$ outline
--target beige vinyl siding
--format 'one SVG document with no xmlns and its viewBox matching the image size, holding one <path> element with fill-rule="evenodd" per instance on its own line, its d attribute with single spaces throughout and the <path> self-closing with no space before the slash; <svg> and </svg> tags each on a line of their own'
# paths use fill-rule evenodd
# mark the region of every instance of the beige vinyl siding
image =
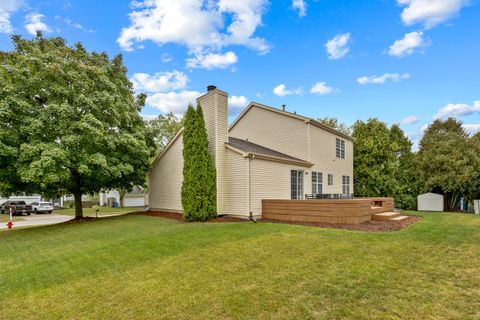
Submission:
<svg viewBox="0 0 480 320">
<path fill-rule="evenodd" d="M 151 209 L 177 211 L 182 211 L 181 196 L 181 189 L 183 178 L 183 156 L 182 152 L 183 148 L 182 134 L 173 143 L 161 158 L 156 161 L 149 174 L 149 205 Z"/>
<path fill-rule="evenodd" d="M 220 90 L 215 89 L 198 98 L 197 102 L 201 105 L 204 115 L 209 144 L 208 148 L 210 153 L 214 159 L 217 175 L 217 212 L 224 215 L 227 211 L 228 192 L 227 194 L 227 178 L 228 172 L 226 169 L 226 152 L 225 144 L 228 140 L 228 94 Z"/>
<path fill-rule="evenodd" d="M 334 134 L 317 127 L 309 123 L 310 139 L 310 157 L 309 161 L 315 164 L 310 170 L 320 172 L 323 174 L 323 193 L 333 193 L 342 194 L 342 176 L 350 176 L 350 193 L 353 193 L 353 142 L 342 138 Z M 337 158 L 336 155 L 336 138 L 339 138 L 345 141 L 345 159 Z M 328 183 L 328 174 L 334 174 L 334 185 L 329 187 Z M 311 174 L 309 177 L 310 187 L 311 189 Z"/>
<path fill-rule="evenodd" d="M 252 107 L 231 129 L 229 133 L 231 137 L 243 139 L 247 139 L 252 142 L 268 148 L 273 149 L 291 156 L 304 160 L 308 159 L 308 149 L 307 126 L 304 121 L 258 107 Z"/>
<path fill-rule="evenodd" d="M 250 164 L 251 175 L 250 187 L 251 185 L 251 211 L 256 215 L 261 214 L 263 199 L 291 199 L 291 170 L 303 170 L 307 172 L 309 168 L 294 165 L 258 159 L 253 159 Z M 309 184 L 310 175 L 304 175 L 304 192 L 310 189 Z"/>
<path fill-rule="evenodd" d="M 248 163 L 249 159 L 234 151 L 226 149 L 226 166 L 227 174 L 225 194 L 226 200 L 226 211 L 221 213 L 236 216 L 243 216 L 248 217 L 249 213 L 248 206 Z"/>
</svg>

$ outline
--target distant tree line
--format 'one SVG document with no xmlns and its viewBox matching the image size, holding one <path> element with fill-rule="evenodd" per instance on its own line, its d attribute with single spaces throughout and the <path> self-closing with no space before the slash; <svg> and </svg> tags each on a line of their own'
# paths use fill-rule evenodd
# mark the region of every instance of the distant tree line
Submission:
<svg viewBox="0 0 480 320">
<path fill-rule="evenodd" d="M 395 198 L 396 206 L 403 209 L 416 209 L 416 195 L 425 192 L 434 192 L 444 194 L 446 201 L 446 210 L 454 210 L 461 197 L 471 200 L 480 198 L 480 133 L 470 136 L 463 127 L 461 122 L 453 118 L 445 120 L 436 120 L 426 129 L 416 152 L 412 151 L 412 143 L 402 129 L 396 124 L 389 126 L 385 123 L 375 118 L 365 121 L 356 121 L 351 128 L 333 118 L 325 118 L 318 121 L 346 133 L 350 133 L 355 140 L 354 155 L 354 194 L 361 197 L 386 196 Z"/>
</svg>

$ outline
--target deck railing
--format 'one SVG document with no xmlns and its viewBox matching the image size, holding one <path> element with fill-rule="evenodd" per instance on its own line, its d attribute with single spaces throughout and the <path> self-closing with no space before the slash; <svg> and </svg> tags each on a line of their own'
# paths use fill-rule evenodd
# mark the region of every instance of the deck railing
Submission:
<svg viewBox="0 0 480 320">
<path fill-rule="evenodd" d="M 305 194 L 305 199 L 309 200 L 313 200 L 317 199 L 318 200 L 337 199 L 352 199 L 354 198 L 353 194 Z"/>
</svg>

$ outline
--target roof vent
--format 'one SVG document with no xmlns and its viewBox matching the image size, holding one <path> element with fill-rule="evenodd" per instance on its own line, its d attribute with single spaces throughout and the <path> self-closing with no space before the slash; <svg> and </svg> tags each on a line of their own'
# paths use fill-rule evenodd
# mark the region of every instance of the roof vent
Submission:
<svg viewBox="0 0 480 320">
<path fill-rule="evenodd" d="M 207 88 L 208 93 L 209 92 L 215 90 L 217 87 L 213 85 L 209 85 Z"/>
<path fill-rule="evenodd" d="M 285 111 L 286 109 L 286 105 L 284 104 L 282 104 L 282 111 Z"/>
</svg>

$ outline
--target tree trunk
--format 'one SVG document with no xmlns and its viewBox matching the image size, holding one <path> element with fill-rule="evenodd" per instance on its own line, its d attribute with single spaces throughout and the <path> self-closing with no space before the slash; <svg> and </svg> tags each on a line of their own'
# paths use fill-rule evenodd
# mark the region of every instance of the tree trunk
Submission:
<svg viewBox="0 0 480 320">
<path fill-rule="evenodd" d="M 448 211 L 452 212 L 457 210 L 458 209 L 456 205 L 457 205 L 458 197 L 459 199 L 460 193 L 458 192 L 454 192 L 450 193 L 446 193 L 447 200 L 448 202 L 448 206 L 447 211 Z M 451 193 L 451 197 L 449 200 L 448 197 Z"/>
<path fill-rule="evenodd" d="M 74 194 L 75 210 L 75 219 L 78 220 L 82 219 L 83 217 L 82 198 L 82 194 L 80 193 L 76 193 Z"/>
<path fill-rule="evenodd" d="M 73 191 L 75 207 L 75 220 L 79 220 L 83 218 L 82 197 L 82 193 L 81 189 L 82 181 L 81 175 L 75 170 L 72 170 L 71 172 L 74 182 L 74 187 L 72 191 Z"/>
<path fill-rule="evenodd" d="M 124 193 L 120 193 L 120 200 L 119 207 L 122 208 L 123 208 L 123 202 L 125 195 Z"/>
</svg>

